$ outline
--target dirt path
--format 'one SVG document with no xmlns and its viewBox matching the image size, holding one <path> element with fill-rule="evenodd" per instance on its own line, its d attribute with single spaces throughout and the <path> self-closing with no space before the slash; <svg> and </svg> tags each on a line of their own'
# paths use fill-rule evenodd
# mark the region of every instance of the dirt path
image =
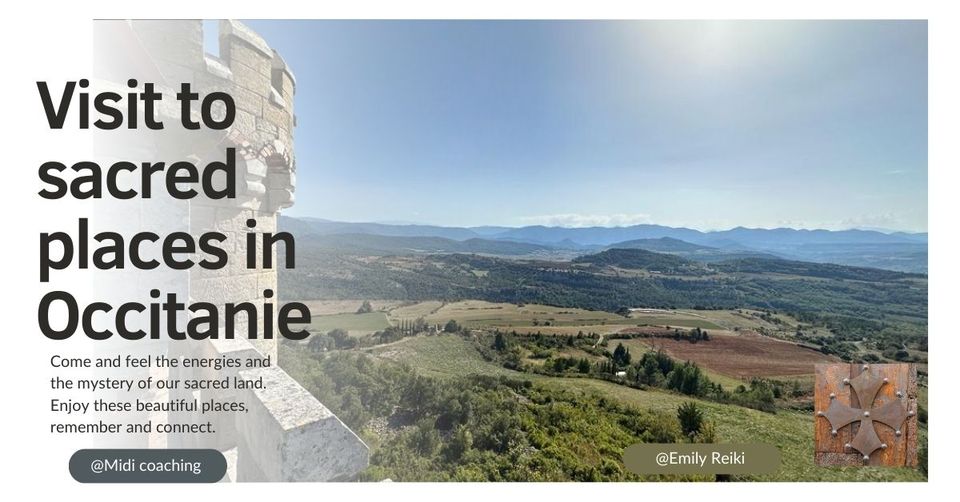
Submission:
<svg viewBox="0 0 960 502">
<path fill-rule="evenodd" d="M 598 340 L 593 346 L 593 348 L 597 348 L 602 343 L 604 339 L 604 335 L 601 333 L 599 336 Z"/>
</svg>

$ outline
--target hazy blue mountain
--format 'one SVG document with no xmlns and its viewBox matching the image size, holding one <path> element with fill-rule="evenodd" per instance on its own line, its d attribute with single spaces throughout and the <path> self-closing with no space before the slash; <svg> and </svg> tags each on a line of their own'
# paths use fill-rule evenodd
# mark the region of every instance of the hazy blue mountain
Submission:
<svg viewBox="0 0 960 502">
<path fill-rule="evenodd" d="M 910 239 L 897 235 L 865 230 L 851 230 L 835 231 L 780 228 L 772 229 L 753 229 L 738 227 L 733 229 L 708 233 L 705 241 L 699 242 L 706 243 L 714 239 L 726 239 L 754 249 L 781 249 L 788 250 L 794 246 L 809 244 L 881 244 L 911 242 Z"/>
<path fill-rule="evenodd" d="M 607 247 L 609 248 L 630 249 L 641 249 L 663 253 L 692 253 L 700 251 L 714 251 L 719 249 L 700 245 L 669 237 L 662 237 L 657 239 L 638 239 L 615 243 Z"/>
<path fill-rule="evenodd" d="M 928 243 L 928 233 L 924 232 L 920 233 L 893 232 L 892 235 L 893 235 L 913 241 L 917 242 Z"/>
<path fill-rule="evenodd" d="M 479 235 L 485 237 L 494 236 L 508 231 L 512 229 L 511 227 L 493 226 L 482 226 L 478 227 L 471 227 L 468 229 Z"/>
<path fill-rule="evenodd" d="M 556 243 L 567 240 L 583 245 L 597 245 L 606 246 L 619 242 L 640 239 L 655 239 L 666 237 L 692 242 L 702 239 L 703 233 L 697 230 L 645 224 L 623 227 L 580 227 L 576 228 L 560 227 L 532 226 L 513 228 L 501 233 L 490 235 L 495 238 L 517 240 L 542 243 Z"/>
<path fill-rule="evenodd" d="M 341 222 L 312 218 L 293 218 L 281 216 L 280 226 L 300 236 L 313 235 L 358 234 L 402 237 L 435 237 L 457 241 L 476 239 L 537 245 L 547 249 L 566 250 L 572 253 L 583 253 L 616 246 L 672 253 L 701 261 L 714 261 L 734 258 L 771 257 L 826 263 L 883 268 L 896 271 L 927 273 L 927 233 L 884 232 L 873 230 L 847 230 L 839 231 L 780 228 L 774 229 L 754 229 L 739 227 L 728 230 L 705 232 L 692 229 L 648 224 L 619 227 L 589 227 L 579 228 L 536 226 L 517 227 L 483 226 L 466 228 L 411 224 Z M 514 254 L 507 246 L 501 251 L 490 243 L 476 246 L 494 250 L 491 254 Z M 437 249 L 455 248 L 448 242 Z M 687 248 L 670 250 L 664 247 L 677 246 Z M 414 243 L 408 243 L 411 248 L 417 247 Z"/>
<path fill-rule="evenodd" d="M 319 234 L 297 235 L 297 246 L 314 250 L 352 254 L 391 255 L 451 253 L 462 253 L 507 256 L 526 256 L 551 253 L 556 248 L 527 243 L 474 238 L 461 241 L 439 237 L 399 236 L 368 234 Z"/>
<path fill-rule="evenodd" d="M 299 232 L 322 235 L 335 234 L 369 234 L 391 236 L 426 237 L 441 237 L 456 240 L 464 240 L 482 236 L 469 229 L 458 227 L 447 227 L 427 225 L 404 224 L 400 225 L 394 224 L 355 222 L 341 222 L 312 218 L 294 218 L 281 216 L 281 226 L 288 224 L 296 225 Z"/>
<path fill-rule="evenodd" d="M 791 254 L 808 261 L 854 266 L 879 268 L 904 272 L 921 273 L 926 273 L 928 264 L 927 255 L 927 244 L 923 242 L 899 242 L 882 244 L 864 243 L 852 243 L 804 244 L 797 247 Z"/>
</svg>

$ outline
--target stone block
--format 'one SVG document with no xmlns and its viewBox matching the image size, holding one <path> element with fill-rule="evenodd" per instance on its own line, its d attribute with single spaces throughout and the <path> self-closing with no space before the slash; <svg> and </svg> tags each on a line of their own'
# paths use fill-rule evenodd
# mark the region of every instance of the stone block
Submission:
<svg viewBox="0 0 960 502">
<path fill-rule="evenodd" d="M 231 92 L 238 110 L 246 111 L 256 116 L 261 116 L 262 114 L 263 97 L 257 93 L 241 87 L 237 87 Z"/>
<path fill-rule="evenodd" d="M 265 55 L 259 50 L 248 44 L 234 38 L 229 40 L 226 46 L 230 49 L 226 62 L 232 68 L 237 64 L 242 64 L 257 71 L 264 78 L 270 79 L 271 75 L 271 58 Z"/>
<path fill-rule="evenodd" d="M 226 80 L 230 80 L 232 77 L 232 72 L 227 64 L 226 64 L 221 60 L 211 55 L 208 54 L 204 56 L 204 61 L 207 74 Z"/>
<path fill-rule="evenodd" d="M 222 20 L 219 26 L 221 39 L 228 37 L 233 37 L 249 45 L 262 53 L 263 55 L 271 60 L 273 59 L 273 52 L 267 43 L 261 36 L 241 22 L 236 20 Z"/>
<path fill-rule="evenodd" d="M 265 389 L 244 391 L 243 395 L 250 411 L 237 417 L 238 444 L 237 481 L 333 481 L 354 479 L 369 463 L 369 448 L 331 412 L 281 369 L 274 367 L 240 372 L 243 378 L 254 380 L 263 377 Z"/>
<path fill-rule="evenodd" d="M 251 300 L 258 297 L 257 289 L 257 278 L 255 274 L 222 277 L 220 278 L 198 279 L 192 281 L 190 296 L 193 302 L 203 301 L 212 303 L 216 305 L 222 305 L 226 303 L 234 303 Z"/>
<path fill-rule="evenodd" d="M 263 75 L 255 69 L 241 63 L 233 63 L 230 68 L 233 73 L 233 80 L 236 85 L 254 92 L 264 98 L 268 98 L 272 87 L 270 78 Z"/>
<path fill-rule="evenodd" d="M 285 131 L 292 131 L 292 115 L 282 106 L 272 102 L 264 103 L 263 110 L 263 118 L 269 123 Z"/>
<path fill-rule="evenodd" d="M 236 117 L 232 126 L 232 130 L 237 131 L 244 136 L 248 136 L 257 131 L 257 120 L 256 115 L 238 108 L 236 112 Z"/>
</svg>

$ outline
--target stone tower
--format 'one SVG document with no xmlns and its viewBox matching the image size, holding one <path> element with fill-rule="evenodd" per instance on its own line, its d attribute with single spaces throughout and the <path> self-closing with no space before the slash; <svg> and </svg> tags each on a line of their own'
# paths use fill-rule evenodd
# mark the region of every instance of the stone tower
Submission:
<svg viewBox="0 0 960 502">
<path fill-rule="evenodd" d="M 277 304 L 277 297 L 265 298 L 264 290 L 277 291 L 277 268 L 246 267 L 243 240 L 248 232 L 276 232 L 279 210 L 293 205 L 296 167 L 293 139 L 296 117 L 294 113 L 295 76 L 282 57 L 252 30 L 238 21 L 221 21 L 218 26 L 219 54 L 204 52 L 204 22 L 197 20 L 97 21 L 95 28 L 96 75 L 103 85 L 135 78 L 142 82 L 153 82 L 164 95 L 174 95 L 184 81 L 202 95 L 219 90 L 233 96 L 237 115 L 230 129 L 186 131 L 176 126 L 158 132 L 111 135 L 108 157 L 178 160 L 189 159 L 199 166 L 223 158 L 226 148 L 237 149 L 237 199 L 214 200 L 198 198 L 189 202 L 154 200 L 104 213 L 133 227 L 148 221 L 152 231 L 187 231 L 194 235 L 215 230 L 228 236 L 222 247 L 229 254 L 228 266 L 219 270 L 194 269 L 144 277 L 129 273 L 113 286 L 129 298 L 163 282 L 164 289 L 188 296 L 191 302 L 210 302 L 216 304 L 254 302 L 262 316 L 265 301 Z M 276 365 L 277 340 L 263 340 L 262 319 L 256 320 L 260 337 L 247 341 L 248 320 L 240 319 L 233 340 L 140 344 L 134 350 L 175 355 L 248 358 L 272 356 L 274 367 L 241 372 L 247 378 L 264 377 L 266 390 L 193 392 L 184 397 L 244 400 L 250 409 L 248 413 L 215 417 L 218 434 L 170 437 L 166 446 L 217 448 L 235 460 L 231 473 L 234 480 L 317 481 L 351 479 L 368 464 L 368 448 L 348 427 Z M 181 112 L 170 102 L 161 105 L 159 114 L 176 124 Z M 176 376 L 223 377 L 232 373 L 203 371 L 197 374 Z M 169 421 L 208 420 L 194 415 L 168 417 Z M 274 267 L 279 263 L 274 249 Z M 213 109 L 214 117 L 224 111 Z"/>
</svg>

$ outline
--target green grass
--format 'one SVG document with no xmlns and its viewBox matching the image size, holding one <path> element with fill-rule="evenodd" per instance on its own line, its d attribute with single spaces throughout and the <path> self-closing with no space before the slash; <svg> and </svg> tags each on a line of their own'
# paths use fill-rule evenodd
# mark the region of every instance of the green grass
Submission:
<svg viewBox="0 0 960 502">
<path fill-rule="evenodd" d="M 727 443 L 754 442 L 774 444 L 781 450 L 782 462 L 780 470 L 775 474 L 748 478 L 769 481 L 921 481 L 926 480 L 918 470 L 905 468 L 831 468 L 819 467 L 814 464 L 813 437 L 813 414 L 782 410 L 775 415 L 737 406 L 704 401 L 660 390 L 640 390 L 590 378 L 560 378 L 514 372 L 483 359 L 471 342 L 455 335 L 408 338 L 396 344 L 371 349 L 371 353 L 387 359 L 406 362 L 425 375 L 446 378 L 471 374 L 504 375 L 529 380 L 544 386 L 578 392 L 600 394 L 643 409 L 659 410 L 673 413 L 681 403 L 693 400 L 702 405 L 708 419 L 715 423 L 720 440 Z"/>
<path fill-rule="evenodd" d="M 715 423 L 720 441 L 728 443 L 751 442 L 777 445 L 781 452 L 781 467 L 776 474 L 752 477 L 759 480 L 772 481 L 925 481 L 924 476 L 918 470 L 907 468 L 854 467 L 846 468 L 817 467 L 814 463 L 813 414 L 780 410 L 775 415 L 738 406 L 695 400 L 703 407 L 707 418 Z M 672 412 L 683 402 L 693 400 L 687 397 L 660 391 L 642 391 L 598 380 L 566 379 L 557 379 L 552 385 L 584 391 L 595 391 L 641 408 Z"/>
<path fill-rule="evenodd" d="M 385 313 L 381 312 L 371 312 L 363 314 L 348 313 L 318 316 L 314 316 L 310 325 L 310 331 L 314 333 L 324 333 L 337 328 L 347 330 L 352 335 L 357 336 L 378 331 L 390 326 L 390 324 Z"/>
<path fill-rule="evenodd" d="M 507 375 L 516 376 L 517 373 L 484 360 L 470 342 L 454 335 L 439 335 L 408 338 L 396 343 L 372 348 L 370 353 L 383 358 L 406 363 L 425 375 L 442 378 L 447 378 L 468 375 Z"/>
</svg>

